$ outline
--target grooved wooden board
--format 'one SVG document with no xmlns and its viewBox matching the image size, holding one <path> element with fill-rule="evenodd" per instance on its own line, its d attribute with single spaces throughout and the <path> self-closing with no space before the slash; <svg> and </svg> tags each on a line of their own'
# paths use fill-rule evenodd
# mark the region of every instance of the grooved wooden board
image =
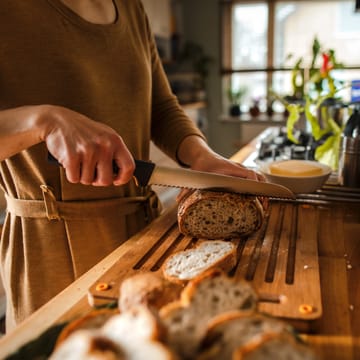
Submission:
<svg viewBox="0 0 360 360">
<path fill-rule="evenodd" d="M 229 240 L 237 244 L 238 254 L 238 263 L 230 275 L 250 282 L 258 292 L 260 296 L 260 311 L 268 313 L 277 317 L 303 322 L 308 322 L 321 316 L 322 312 L 319 271 L 318 250 L 318 239 L 319 209 L 315 206 L 304 204 L 281 202 L 271 202 L 262 228 L 250 237 Z M 192 238 L 179 233 L 176 220 L 176 207 L 169 214 L 153 224 L 138 240 L 97 282 L 90 287 L 88 296 L 91 305 L 97 305 L 104 302 L 117 301 L 121 281 L 135 273 L 142 271 L 161 271 L 161 266 L 167 257 L 174 252 L 195 246 L 200 239 Z M 104 291 L 99 291 L 95 288 L 101 283 L 105 283 L 110 287 Z"/>
</svg>

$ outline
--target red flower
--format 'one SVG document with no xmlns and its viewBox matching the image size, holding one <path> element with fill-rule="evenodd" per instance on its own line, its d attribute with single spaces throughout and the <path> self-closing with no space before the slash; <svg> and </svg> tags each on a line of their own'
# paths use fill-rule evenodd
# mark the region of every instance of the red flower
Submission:
<svg viewBox="0 0 360 360">
<path fill-rule="evenodd" d="M 322 53 L 323 63 L 320 70 L 321 75 L 323 78 L 327 77 L 330 70 L 334 67 L 330 60 L 330 55 L 325 53 Z"/>
</svg>

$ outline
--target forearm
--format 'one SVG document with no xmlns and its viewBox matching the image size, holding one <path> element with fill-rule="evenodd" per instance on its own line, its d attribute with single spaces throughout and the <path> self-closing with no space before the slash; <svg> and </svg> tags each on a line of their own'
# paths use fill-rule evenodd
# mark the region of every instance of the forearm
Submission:
<svg viewBox="0 0 360 360">
<path fill-rule="evenodd" d="M 264 178 L 259 174 L 247 168 L 242 165 L 228 159 L 213 151 L 208 145 L 202 137 L 194 135 L 184 137 L 178 148 L 177 155 L 179 161 L 195 170 L 218 173 L 224 174 L 232 176 L 236 176 L 254 180 L 264 180 Z"/>
<path fill-rule="evenodd" d="M 5 159 L 40 142 L 44 142 L 50 152 L 65 169 L 67 178 L 70 182 L 96 186 L 123 185 L 131 179 L 135 167 L 133 158 L 119 134 L 113 129 L 101 122 L 93 120 L 84 115 L 64 107 L 48 105 L 41 105 L 16 108 L 0 112 L 0 161 Z M 114 160 L 120 170 L 114 178 L 112 165 Z"/>
<path fill-rule="evenodd" d="M 46 132 L 45 125 L 42 114 L 44 110 L 42 106 L 25 106 L 21 107 L 0 111 L 0 161 L 1 161 L 9 157 L 42 141 Z"/>
</svg>

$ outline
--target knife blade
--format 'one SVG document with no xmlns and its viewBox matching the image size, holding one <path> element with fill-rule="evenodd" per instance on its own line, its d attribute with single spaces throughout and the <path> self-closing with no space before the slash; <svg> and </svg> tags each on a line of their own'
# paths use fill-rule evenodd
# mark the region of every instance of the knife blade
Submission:
<svg viewBox="0 0 360 360">
<path fill-rule="evenodd" d="M 212 173 L 203 172 L 189 169 L 158 166 L 154 163 L 149 161 L 135 160 L 136 167 L 133 175 L 137 186 L 143 186 L 154 185 L 192 189 L 203 189 L 221 191 L 233 192 L 242 194 L 257 195 L 269 197 L 296 199 L 295 194 L 290 190 L 284 186 L 271 183 L 255 181 L 238 177 Z M 54 164 L 60 165 L 60 163 L 48 152 L 48 161 Z M 119 169 L 116 163 L 113 161 L 113 173 L 118 173 Z"/>
<path fill-rule="evenodd" d="M 225 175 L 214 173 L 210 173 L 187 169 L 159 166 L 154 163 L 139 160 L 135 160 L 136 167 L 134 174 L 135 180 L 138 186 L 155 185 L 194 189 L 206 189 L 211 190 L 232 192 L 244 194 L 257 195 L 269 197 L 295 199 L 296 197 L 292 191 L 281 185 L 253 180 L 245 179 L 238 177 Z"/>
</svg>

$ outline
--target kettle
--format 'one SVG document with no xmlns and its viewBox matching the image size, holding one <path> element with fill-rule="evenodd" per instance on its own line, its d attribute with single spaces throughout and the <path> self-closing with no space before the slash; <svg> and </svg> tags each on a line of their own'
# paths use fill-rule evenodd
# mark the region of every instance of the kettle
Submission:
<svg viewBox="0 0 360 360">
<path fill-rule="evenodd" d="M 347 122 L 343 133 L 341 137 L 340 144 L 338 180 L 341 185 L 356 188 L 360 188 L 360 104 L 355 106 L 354 110 Z"/>
</svg>

